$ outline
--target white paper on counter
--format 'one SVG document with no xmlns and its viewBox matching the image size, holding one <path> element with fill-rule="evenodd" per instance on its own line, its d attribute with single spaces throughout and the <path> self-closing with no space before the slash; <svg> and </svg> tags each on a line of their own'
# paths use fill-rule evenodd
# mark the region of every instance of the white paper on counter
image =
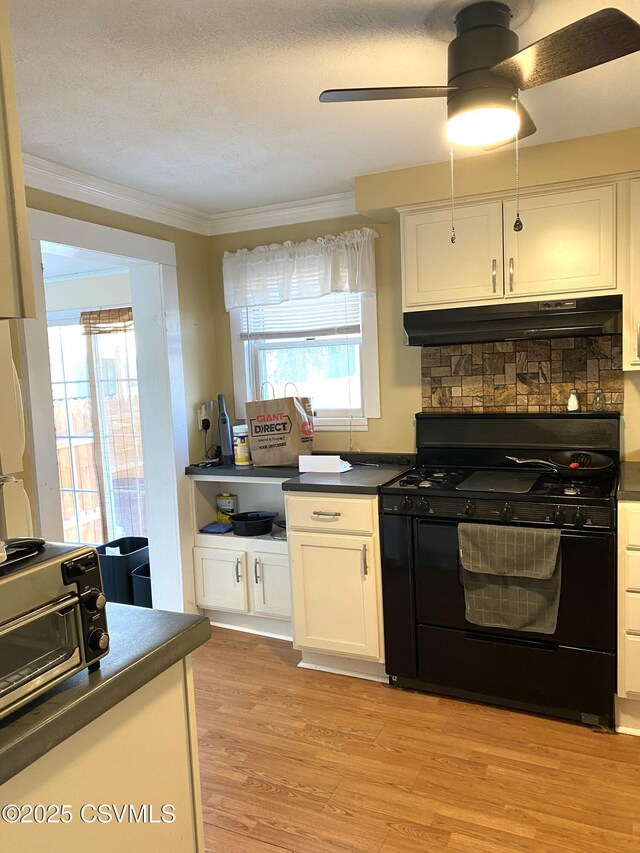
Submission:
<svg viewBox="0 0 640 853">
<path fill-rule="evenodd" d="M 329 455 L 301 455 L 299 458 L 299 469 L 301 473 L 307 472 L 322 473 L 344 473 L 352 468 L 351 464 L 343 460 L 339 456 Z"/>
</svg>

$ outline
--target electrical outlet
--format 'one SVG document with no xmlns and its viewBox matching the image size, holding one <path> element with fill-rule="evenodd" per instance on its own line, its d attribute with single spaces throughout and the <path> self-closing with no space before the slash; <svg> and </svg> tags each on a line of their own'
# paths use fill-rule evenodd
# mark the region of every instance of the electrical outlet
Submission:
<svg viewBox="0 0 640 853">
<path fill-rule="evenodd" d="M 198 409 L 197 413 L 198 423 L 198 429 L 203 431 L 203 420 L 208 419 L 210 423 L 209 429 L 211 428 L 212 422 L 213 400 L 209 400 L 203 402 Z"/>
</svg>

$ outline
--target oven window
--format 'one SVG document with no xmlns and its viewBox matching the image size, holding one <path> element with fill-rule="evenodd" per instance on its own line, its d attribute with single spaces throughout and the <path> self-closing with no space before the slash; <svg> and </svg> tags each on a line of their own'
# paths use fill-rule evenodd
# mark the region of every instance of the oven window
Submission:
<svg viewBox="0 0 640 853">
<path fill-rule="evenodd" d="M 26 623 L 22 620 L 17 620 L 14 628 L 6 625 L 0 637 L 0 708 L 10 704 L 21 696 L 32 692 L 43 684 L 74 668 L 80 661 L 76 623 L 76 607 L 70 606 L 60 612 L 49 610 L 40 617 Z"/>
</svg>

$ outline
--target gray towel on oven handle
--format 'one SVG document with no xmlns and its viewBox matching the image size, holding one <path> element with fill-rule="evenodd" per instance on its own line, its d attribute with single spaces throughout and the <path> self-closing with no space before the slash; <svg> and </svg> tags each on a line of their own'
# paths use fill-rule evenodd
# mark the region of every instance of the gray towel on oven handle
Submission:
<svg viewBox="0 0 640 853">
<path fill-rule="evenodd" d="M 560 552 L 560 530 L 466 524 L 458 524 L 458 532 L 467 621 L 480 626 L 509 628 L 515 630 L 551 634 L 555 632 L 559 603 L 561 577 Z"/>
</svg>

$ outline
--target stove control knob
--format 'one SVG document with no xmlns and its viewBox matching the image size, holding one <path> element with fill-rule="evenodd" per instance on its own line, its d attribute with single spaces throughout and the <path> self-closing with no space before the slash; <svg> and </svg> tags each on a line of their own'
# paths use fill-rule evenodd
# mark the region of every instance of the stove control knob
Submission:
<svg viewBox="0 0 640 853">
<path fill-rule="evenodd" d="M 573 520 L 574 526 L 580 528 L 584 526 L 587 520 L 587 516 L 584 508 L 578 508 L 574 516 Z"/>
<path fill-rule="evenodd" d="M 505 503 L 501 509 L 499 515 L 501 520 L 505 522 L 510 522 L 514 517 L 514 511 L 513 507 L 509 504 Z"/>
<path fill-rule="evenodd" d="M 95 629 L 89 634 L 88 641 L 89 648 L 94 651 L 106 651 L 109 646 L 109 637 L 105 630 L 99 629 Z"/>
<path fill-rule="evenodd" d="M 87 609 L 92 612 L 104 610 L 107 602 L 107 599 L 104 593 L 97 589 L 93 588 L 83 597 L 83 600 Z"/>
<path fill-rule="evenodd" d="M 402 504 L 402 509 L 405 510 L 409 510 L 413 508 L 413 499 L 407 496 L 403 499 Z"/>
<path fill-rule="evenodd" d="M 421 498 L 418 503 L 417 509 L 422 512 L 427 512 L 429 509 L 430 505 L 428 500 L 424 498 Z"/>
<path fill-rule="evenodd" d="M 475 506 L 472 502 L 468 501 L 465 506 L 463 510 L 464 515 L 468 517 L 470 517 L 474 515 L 475 511 Z"/>
<path fill-rule="evenodd" d="M 558 508 L 551 513 L 551 520 L 556 526 L 560 526 L 564 525 L 565 521 L 565 514 L 563 510 L 558 507 Z"/>
</svg>

